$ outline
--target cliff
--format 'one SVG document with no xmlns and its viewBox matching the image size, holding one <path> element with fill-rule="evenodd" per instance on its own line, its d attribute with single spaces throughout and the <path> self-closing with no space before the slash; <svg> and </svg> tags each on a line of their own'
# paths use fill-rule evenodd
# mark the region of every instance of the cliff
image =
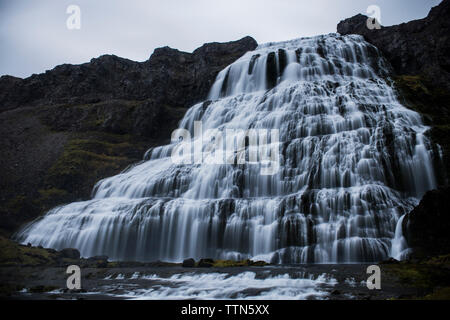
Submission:
<svg viewBox="0 0 450 320">
<path fill-rule="evenodd" d="M 450 173 L 450 44 L 450 0 L 444 0 L 430 11 L 426 18 L 413 21 L 393 26 L 370 30 L 366 26 L 367 17 L 360 14 L 340 22 L 337 27 L 337 32 L 343 34 L 358 34 L 363 36 L 366 40 L 379 48 L 392 65 L 396 74 L 393 79 L 399 95 L 403 101 L 404 105 L 420 113 L 425 121 L 431 128 L 428 133 L 432 140 L 440 145 L 443 155 L 442 159 L 435 159 L 435 166 L 438 171 L 439 189 L 427 192 L 418 206 L 405 217 L 403 224 L 403 229 L 409 246 L 413 248 L 415 256 L 426 256 L 438 254 L 445 254 L 450 252 L 448 230 L 450 217 L 448 213 L 446 199 L 449 191 L 448 184 L 448 173 Z"/>
<path fill-rule="evenodd" d="M 218 72 L 247 52 L 256 48 L 257 42 L 249 36 L 235 42 L 206 44 L 191 53 L 182 52 L 168 47 L 156 49 L 146 62 L 136 62 L 111 55 L 102 56 L 82 65 L 60 65 L 49 71 L 23 79 L 7 76 L 0 78 L 0 186 L 2 191 L 0 201 L 0 233 L 8 235 L 19 226 L 56 205 L 88 198 L 93 186 L 98 180 L 118 173 L 131 164 L 140 161 L 147 148 L 168 142 L 171 134 L 188 108 L 195 103 L 204 100 Z"/>
<path fill-rule="evenodd" d="M 367 17 L 360 14 L 342 21 L 337 26 L 337 32 L 341 34 L 360 34 L 369 42 L 378 47 L 393 66 L 398 75 L 422 75 L 426 77 L 435 85 L 450 89 L 450 43 L 449 39 L 450 31 L 450 0 L 443 0 L 441 4 L 431 9 L 427 17 L 425 18 L 404 23 L 397 25 L 370 30 L 366 25 Z"/>
</svg>

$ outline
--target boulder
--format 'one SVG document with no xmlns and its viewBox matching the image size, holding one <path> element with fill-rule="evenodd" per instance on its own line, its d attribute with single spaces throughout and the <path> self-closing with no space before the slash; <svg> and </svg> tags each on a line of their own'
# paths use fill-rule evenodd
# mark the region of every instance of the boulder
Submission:
<svg viewBox="0 0 450 320">
<path fill-rule="evenodd" d="M 195 267 L 195 260 L 191 258 L 189 259 L 185 259 L 182 264 L 182 267 L 190 268 Z"/>
<path fill-rule="evenodd" d="M 448 197 L 450 193 L 450 187 L 443 187 L 439 189 L 427 192 L 423 197 L 419 204 L 409 213 L 405 217 L 402 224 L 404 234 L 408 244 L 413 250 L 413 254 L 418 257 L 422 256 L 441 255 L 450 253 L 450 239 L 449 235 L 450 225 L 450 215 L 448 209 Z"/>
<path fill-rule="evenodd" d="M 198 267 L 212 267 L 214 263 L 214 260 L 212 259 L 207 258 L 205 259 L 200 259 L 200 261 L 198 263 Z"/>
<path fill-rule="evenodd" d="M 77 249 L 71 248 L 65 248 L 58 252 L 61 258 L 75 259 L 79 259 L 80 257 L 80 253 Z"/>
</svg>

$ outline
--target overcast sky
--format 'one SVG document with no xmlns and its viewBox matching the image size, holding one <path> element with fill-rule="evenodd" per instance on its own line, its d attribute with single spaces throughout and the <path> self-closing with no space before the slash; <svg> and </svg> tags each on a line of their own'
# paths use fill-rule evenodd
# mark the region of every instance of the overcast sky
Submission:
<svg viewBox="0 0 450 320">
<path fill-rule="evenodd" d="M 112 54 L 138 61 L 146 61 L 155 48 L 167 45 L 180 50 L 190 52 L 204 43 L 216 41 L 221 42 L 236 40 L 248 35 L 252 36 L 260 43 L 285 40 L 301 37 L 335 32 L 337 23 L 341 20 L 359 13 L 365 14 L 369 5 L 378 5 L 381 10 L 381 21 L 383 25 L 391 25 L 425 17 L 431 8 L 442 0 L 337 0 L 332 1 L 318 0 L 128 0 L 0 0 L 0 75 L 8 74 L 20 77 L 27 77 L 34 73 L 40 73 L 59 64 L 66 63 L 79 64 L 104 54 Z M 77 30 L 69 30 L 65 24 L 70 15 L 66 13 L 68 5 L 78 5 L 81 11 L 81 28 Z"/>
</svg>

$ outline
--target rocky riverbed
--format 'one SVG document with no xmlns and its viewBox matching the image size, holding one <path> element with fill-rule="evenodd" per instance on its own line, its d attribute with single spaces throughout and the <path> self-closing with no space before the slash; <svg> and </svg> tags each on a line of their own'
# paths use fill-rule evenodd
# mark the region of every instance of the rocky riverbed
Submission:
<svg viewBox="0 0 450 320">
<path fill-rule="evenodd" d="M 292 266 L 185 268 L 180 266 L 158 267 L 87 268 L 82 269 L 81 290 L 68 290 L 66 286 L 67 275 L 65 267 L 26 267 L 20 268 L 8 267 L 0 269 L 3 284 L 10 283 L 15 285 L 15 290 L 10 290 L 7 297 L 14 299 L 270 299 L 287 299 L 318 300 L 327 299 L 337 300 L 358 299 L 383 299 L 411 297 L 417 293 L 414 287 L 396 285 L 397 279 L 388 274 L 382 275 L 382 290 L 368 290 L 366 283 L 368 277 L 366 273 L 367 265 L 300 265 Z"/>
<path fill-rule="evenodd" d="M 400 262 L 393 260 L 378 264 L 381 270 L 381 290 L 369 290 L 367 286 L 367 268 L 370 264 L 356 264 L 270 265 L 262 262 L 244 261 L 227 261 L 219 260 L 187 261 L 180 263 L 150 262 L 151 263 L 109 261 L 107 257 L 80 258 L 79 253 L 76 249 L 55 250 L 21 245 L 4 238 L 0 238 L 0 298 L 7 299 L 47 300 L 62 299 L 256 299 L 349 300 L 418 299 L 448 299 L 450 295 L 450 256 L 445 256 Z M 81 290 L 69 290 L 66 283 L 69 276 L 66 272 L 69 265 L 78 265 L 81 269 Z"/>
</svg>

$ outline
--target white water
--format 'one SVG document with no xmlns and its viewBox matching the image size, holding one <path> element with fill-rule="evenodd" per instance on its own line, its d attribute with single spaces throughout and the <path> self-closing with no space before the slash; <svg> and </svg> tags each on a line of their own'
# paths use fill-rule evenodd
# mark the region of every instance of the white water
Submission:
<svg viewBox="0 0 450 320">
<path fill-rule="evenodd" d="M 296 299 L 300 300 L 309 299 L 325 299 L 329 293 L 324 287 L 330 288 L 337 284 L 336 279 L 322 275 L 317 277 L 307 276 L 303 274 L 292 275 L 286 274 L 269 276 L 264 278 L 257 277 L 255 273 L 247 271 L 241 273 L 232 275 L 227 273 L 198 273 L 175 274 L 169 277 L 162 277 L 156 274 L 147 276 L 143 276 L 133 275 L 130 280 L 145 279 L 154 284 L 147 288 L 137 288 L 125 289 L 123 293 L 113 295 L 117 297 L 140 300 L 161 299 L 253 299 L 278 300 L 285 300 Z M 102 289 L 102 293 L 109 291 Z"/>
<path fill-rule="evenodd" d="M 113 259 L 181 261 L 186 258 L 262 259 L 282 263 L 333 263 L 378 261 L 393 255 L 397 257 L 406 249 L 398 224 L 399 218 L 413 207 L 424 192 L 435 187 L 431 145 L 423 133 L 427 130 L 419 115 L 400 104 L 393 89 L 387 81 L 389 68 L 377 49 L 358 36 L 330 35 L 259 46 L 257 50 L 248 53 L 219 74 L 209 94 L 210 102 L 197 104 L 188 110 L 179 127 L 193 131 L 193 122 L 201 120 L 204 129 L 280 129 L 280 170 L 274 175 L 260 175 L 261 164 L 209 164 L 203 163 L 176 165 L 171 162 L 170 155 L 175 144 L 151 149 L 146 155 L 146 161 L 116 176 L 102 180 L 95 186 L 93 199 L 56 208 L 18 233 L 17 237 L 21 242 L 59 249 L 70 247 L 78 248 L 83 256 L 106 254 Z"/>
</svg>

